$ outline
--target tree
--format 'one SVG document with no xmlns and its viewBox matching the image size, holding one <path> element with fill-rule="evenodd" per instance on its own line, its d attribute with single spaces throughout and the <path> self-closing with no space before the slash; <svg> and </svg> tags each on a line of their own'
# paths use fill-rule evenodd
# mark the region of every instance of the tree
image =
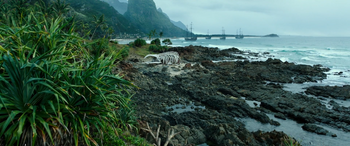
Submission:
<svg viewBox="0 0 350 146">
<path fill-rule="evenodd" d="M 163 32 L 160 32 L 159 34 L 160 40 L 162 38 L 163 34 Z"/>
<path fill-rule="evenodd" d="M 58 1 L 54 2 L 52 8 L 56 14 L 56 15 L 61 16 L 69 11 L 69 4 L 66 4 L 64 0 L 64 2 L 61 2 L 61 0 L 56 0 Z"/>
<path fill-rule="evenodd" d="M 172 45 L 172 43 L 170 39 L 166 39 L 162 41 L 165 45 Z"/>
<path fill-rule="evenodd" d="M 146 41 L 140 38 L 139 38 L 134 41 L 134 45 L 137 47 L 142 47 L 142 46 L 147 44 Z"/>
<path fill-rule="evenodd" d="M 152 36 L 156 36 L 157 33 L 155 29 L 153 30 L 151 30 Z"/>
<path fill-rule="evenodd" d="M 157 33 L 155 29 L 153 30 L 151 30 L 147 35 L 150 41 L 151 39 L 152 41 L 152 37 L 156 35 Z"/>
<path fill-rule="evenodd" d="M 108 38 L 111 38 L 111 35 L 115 32 L 114 29 L 113 30 L 110 26 L 108 29 Z"/>
<path fill-rule="evenodd" d="M 152 39 L 151 44 L 154 44 L 158 46 L 161 46 L 161 42 L 159 38 L 157 38 L 153 40 Z"/>
<path fill-rule="evenodd" d="M 104 16 L 105 15 L 101 15 L 98 19 L 95 15 L 93 16 L 95 20 L 92 22 L 95 23 L 95 28 L 93 33 L 91 37 L 90 38 L 91 41 L 95 33 L 97 28 L 100 26 L 101 26 L 106 23 Z"/>
<path fill-rule="evenodd" d="M 147 34 L 147 35 L 150 41 L 152 38 L 152 33 L 151 32 Z"/>
</svg>

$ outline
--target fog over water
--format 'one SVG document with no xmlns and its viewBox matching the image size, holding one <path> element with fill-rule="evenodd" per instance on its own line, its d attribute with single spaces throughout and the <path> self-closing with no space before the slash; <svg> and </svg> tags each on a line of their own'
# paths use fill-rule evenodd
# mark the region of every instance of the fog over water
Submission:
<svg viewBox="0 0 350 146">
<path fill-rule="evenodd" d="M 350 36 L 350 30 L 348 24 L 350 24 L 350 20 L 346 14 L 350 14 L 350 8 L 349 10 L 350 0 L 282 0 L 218 0 L 154 0 L 158 8 L 162 8 L 163 12 L 167 13 L 172 20 L 177 21 L 181 21 L 186 25 L 193 22 L 194 32 L 206 34 L 208 30 L 212 33 L 222 33 L 221 29 L 224 27 L 227 34 L 235 34 L 238 28 L 242 28 L 243 34 L 255 34 L 260 35 L 274 33 L 281 35 L 321 36 Z"/>
</svg>

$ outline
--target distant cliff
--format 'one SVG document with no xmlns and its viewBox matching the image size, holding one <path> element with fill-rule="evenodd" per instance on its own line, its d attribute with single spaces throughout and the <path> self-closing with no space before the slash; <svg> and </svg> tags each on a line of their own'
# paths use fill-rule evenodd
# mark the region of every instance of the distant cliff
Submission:
<svg viewBox="0 0 350 146">
<path fill-rule="evenodd" d="M 127 10 L 128 4 L 125 2 L 121 2 L 117 0 L 100 0 L 106 2 L 116 9 L 120 14 L 124 14 Z"/>
<path fill-rule="evenodd" d="M 174 22 L 176 21 L 171 20 L 172 23 L 176 26 L 184 30 L 188 30 L 186 26 L 180 21 Z"/>
<path fill-rule="evenodd" d="M 150 32 L 152 30 L 156 29 L 157 32 L 163 32 L 165 37 L 166 36 L 183 36 L 187 33 L 185 31 L 171 23 L 170 19 L 156 9 L 156 6 L 153 0 L 129 0 L 128 3 L 128 8 L 125 14 L 124 13 L 125 18 L 132 22 L 137 28 L 146 33 Z"/>
<path fill-rule="evenodd" d="M 170 18 L 167 14 L 163 12 L 161 8 L 158 8 L 158 11 L 165 15 L 168 19 L 169 18 L 172 23 L 176 26 L 184 30 L 188 30 L 186 26 L 180 21 L 177 21 L 177 22 L 170 19 Z"/>
</svg>

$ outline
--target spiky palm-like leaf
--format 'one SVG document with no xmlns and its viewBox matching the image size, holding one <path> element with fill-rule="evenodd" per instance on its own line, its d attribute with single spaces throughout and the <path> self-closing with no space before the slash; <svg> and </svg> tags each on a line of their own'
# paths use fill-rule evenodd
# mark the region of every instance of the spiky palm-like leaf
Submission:
<svg viewBox="0 0 350 146">
<path fill-rule="evenodd" d="M 134 86 L 129 82 L 116 75 L 111 75 L 111 69 L 118 54 L 114 54 L 108 57 L 103 56 L 103 53 L 93 58 L 88 55 L 85 48 L 89 48 L 89 44 L 84 45 L 83 40 L 74 31 L 74 19 L 66 19 L 62 17 L 57 17 L 47 16 L 42 12 L 48 9 L 39 9 L 37 4 L 35 8 L 30 8 L 26 11 L 16 7 L 24 4 L 20 2 L 12 5 L 9 13 L 10 19 L 7 23 L 0 22 L 0 119 L 0 139 L 6 140 L 0 144 L 15 145 L 77 145 L 84 144 L 88 145 L 97 144 L 93 138 L 93 132 L 97 132 L 103 135 L 106 126 L 118 126 L 117 112 L 121 107 L 128 108 L 126 103 L 130 100 L 130 96 L 125 92 L 124 86 Z M 101 43 L 95 47 L 100 48 L 104 47 L 99 45 L 107 45 Z M 1 17 L 5 16 L 2 11 L 1 9 Z M 39 10 L 39 12 L 34 12 L 31 10 Z"/>
<path fill-rule="evenodd" d="M 49 127 L 56 128 L 63 122 L 62 119 L 59 115 L 59 105 L 64 103 L 56 102 L 64 99 L 66 92 L 55 83 L 58 81 L 54 78 L 54 74 L 58 75 L 59 66 L 54 66 L 49 62 L 38 61 L 37 63 L 28 63 L 8 55 L 3 56 L 3 62 L 2 67 L 4 67 L 8 77 L 0 76 L 0 97 L 1 101 L 0 110 L 0 126 L 1 128 L 0 137 L 4 136 L 9 145 L 19 144 L 20 141 L 31 145 L 35 144 L 36 139 L 38 136 L 43 138 L 44 145 L 46 142 L 46 137 L 52 138 L 52 133 Z M 32 131 L 28 133 L 34 136 L 23 135 L 24 129 L 30 127 L 30 129 L 25 129 Z M 31 143 L 27 143 L 30 138 Z M 29 139 L 23 138 L 28 137 Z"/>
<path fill-rule="evenodd" d="M 93 18 L 94 16 L 94 19 L 93 23 L 95 23 L 94 33 L 93 31 L 91 38 L 90 36 L 90 40 L 92 40 L 97 28 L 105 24 L 106 22 L 105 17 L 104 19 L 104 15 L 102 15 L 99 17 L 97 18 L 94 14 Z"/>
</svg>

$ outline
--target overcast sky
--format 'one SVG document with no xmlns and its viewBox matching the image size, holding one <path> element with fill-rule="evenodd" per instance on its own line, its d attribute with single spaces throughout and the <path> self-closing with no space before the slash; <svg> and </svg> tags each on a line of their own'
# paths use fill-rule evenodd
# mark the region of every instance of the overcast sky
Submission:
<svg viewBox="0 0 350 146">
<path fill-rule="evenodd" d="M 323 36 L 350 36 L 350 0 L 154 0 L 158 8 L 162 8 L 163 12 L 167 13 L 172 20 L 177 21 L 181 21 L 186 25 L 193 22 L 194 33 L 202 33 L 206 34 L 209 28 L 210 33 L 221 33 L 222 27 L 226 30 L 226 34 L 235 34 L 237 29 L 241 28 L 244 34 L 254 34 L 261 35 L 273 33 L 281 35 Z"/>
</svg>

